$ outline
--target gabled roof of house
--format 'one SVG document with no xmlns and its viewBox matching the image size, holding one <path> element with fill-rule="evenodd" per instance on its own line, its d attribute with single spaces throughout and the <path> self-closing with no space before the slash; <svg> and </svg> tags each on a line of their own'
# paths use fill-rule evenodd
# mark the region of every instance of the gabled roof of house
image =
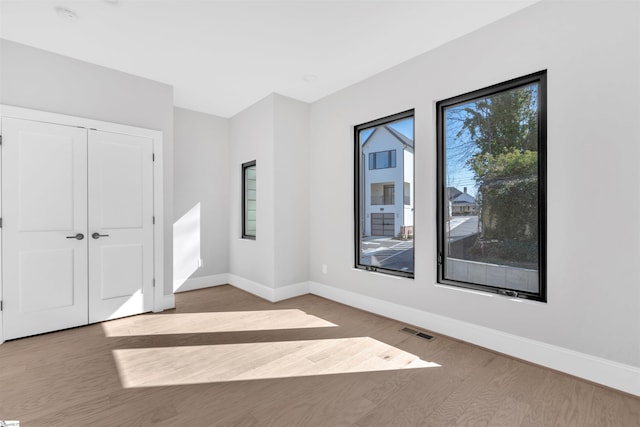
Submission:
<svg viewBox="0 0 640 427">
<path fill-rule="evenodd" d="M 388 131 L 391 135 L 406 147 L 409 147 L 413 149 L 413 140 L 412 140 L 401 133 L 395 130 L 387 125 L 382 126 L 377 126 L 374 130 L 366 139 L 362 144 L 363 148 L 381 128 L 383 128 Z"/>
<path fill-rule="evenodd" d="M 463 193 L 455 187 L 447 187 L 447 194 L 448 200 L 452 200 L 459 195 Z"/>
<path fill-rule="evenodd" d="M 392 128 L 392 127 L 385 125 L 384 128 L 386 129 L 395 137 L 402 143 L 406 146 L 413 148 L 413 144 L 414 144 L 413 140 L 410 139 L 401 133 Z"/>
<path fill-rule="evenodd" d="M 452 203 L 456 204 L 469 203 L 473 204 L 476 203 L 476 199 L 474 197 L 467 193 L 460 193 L 452 199 Z"/>
</svg>

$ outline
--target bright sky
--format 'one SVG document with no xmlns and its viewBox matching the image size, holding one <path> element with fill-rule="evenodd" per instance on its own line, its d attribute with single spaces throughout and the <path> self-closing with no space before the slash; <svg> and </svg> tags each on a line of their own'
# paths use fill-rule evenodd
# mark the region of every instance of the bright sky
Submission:
<svg viewBox="0 0 640 427">
<path fill-rule="evenodd" d="M 447 187 L 454 187 L 462 191 L 466 186 L 468 193 L 475 197 L 476 195 L 476 186 L 475 175 L 465 164 L 467 156 L 462 156 L 460 152 L 464 152 L 463 146 L 467 144 L 469 137 L 464 135 L 469 133 L 465 130 L 462 135 L 456 136 L 462 127 L 462 120 L 466 115 L 464 109 L 469 107 L 471 103 L 467 103 L 446 109 L 445 114 L 446 144 L 447 149 L 446 158 L 446 183 Z"/>
<path fill-rule="evenodd" d="M 407 118 L 387 124 L 392 128 L 412 140 L 414 139 L 414 121 L 413 117 Z M 361 143 L 367 140 L 367 139 L 375 129 L 376 127 L 365 129 L 360 132 L 360 139 Z"/>
</svg>

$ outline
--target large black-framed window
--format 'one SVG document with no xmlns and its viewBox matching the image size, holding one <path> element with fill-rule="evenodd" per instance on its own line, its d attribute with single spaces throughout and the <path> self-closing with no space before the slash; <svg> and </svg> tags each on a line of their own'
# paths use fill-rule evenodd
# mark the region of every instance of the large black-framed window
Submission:
<svg viewBox="0 0 640 427">
<path fill-rule="evenodd" d="M 438 208 L 438 283 L 546 302 L 546 70 L 437 102 Z"/>
<path fill-rule="evenodd" d="M 252 161 L 242 164 L 242 191 L 243 195 L 242 210 L 242 238 L 256 240 L 256 224 L 257 200 L 256 161 Z"/>
<path fill-rule="evenodd" d="M 410 110 L 359 125 L 354 127 L 355 165 L 355 266 L 362 269 L 413 278 L 414 270 L 414 111 Z"/>
</svg>

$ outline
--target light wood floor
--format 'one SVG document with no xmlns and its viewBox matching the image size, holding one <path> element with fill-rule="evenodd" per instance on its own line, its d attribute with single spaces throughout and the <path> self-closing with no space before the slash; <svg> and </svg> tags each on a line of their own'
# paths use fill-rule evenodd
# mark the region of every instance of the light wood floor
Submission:
<svg viewBox="0 0 640 427">
<path fill-rule="evenodd" d="M 127 426 L 150 425 L 175 426 L 521 426 L 640 426 L 640 399 L 441 336 L 429 341 L 399 331 L 406 325 L 310 295 L 272 304 L 227 285 L 175 295 L 178 309 L 159 314 L 144 315 L 8 342 L 0 346 L 0 419 L 21 420 L 21 426 Z"/>
</svg>

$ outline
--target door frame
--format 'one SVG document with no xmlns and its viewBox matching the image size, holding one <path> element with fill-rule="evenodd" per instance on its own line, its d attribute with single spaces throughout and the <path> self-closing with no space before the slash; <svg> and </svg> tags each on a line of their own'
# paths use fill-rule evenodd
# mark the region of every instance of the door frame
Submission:
<svg viewBox="0 0 640 427">
<path fill-rule="evenodd" d="M 163 208 L 164 202 L 163 145 L 163 135 L 162 131 L 155 130 L 91 119 L 60 114 L 0 104 L 0 118 L 7 117 L 56 124 L 78 127 L 149 138 L 153 141 L 153 153 L 154 157 L 153 170 L 153 206 L 155 222 L 153 233 L 154 260 L 153 265 L 155 285 L 153 295 L 153 312 L 161 312 L 164 308 L 164 227 L 165 221 Z M 1 161 L 2 151 L 0 147 L 0 219 L 2 215 L 2 202 Z M 4 342 L 3 333 L 3 315 L 0 311 L 0 343 Z M 3 298 L 2 265 L 0 261 L 0 302 Z M 0 227 L 0 251 L 2 248 L 2 231 Z"/>
</svg>

